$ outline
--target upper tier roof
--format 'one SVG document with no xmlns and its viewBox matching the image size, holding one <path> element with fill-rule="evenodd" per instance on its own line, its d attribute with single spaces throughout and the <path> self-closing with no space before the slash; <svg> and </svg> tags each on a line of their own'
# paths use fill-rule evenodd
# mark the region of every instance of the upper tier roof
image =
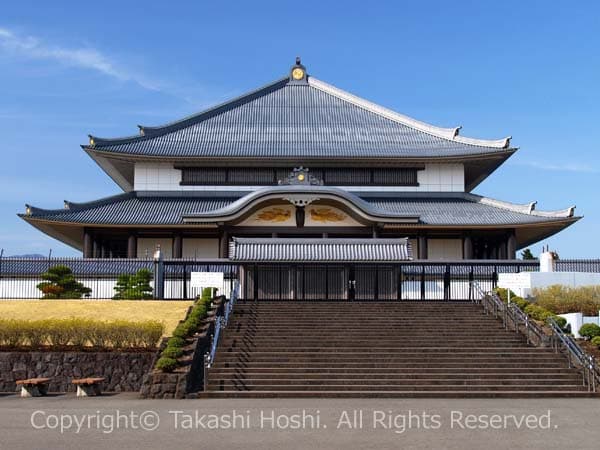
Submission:
<svg viewBox="0 0 600 450">
<path fill-rule="evenodd" d="M 107 139 L 90 136 L 90 144 L 83 147 L 93 154 L 181 158 L 276 158 L 302 160 L 311 159 L 382 158 L 412 158 L 421 159 L 508 154 L 515 150 L 509 148 L 510 138 L 495 140 L 480 140 L 459 136 L 459 128 L 440 128 L 407 117 L 339 89 L 305 74 L 300 81 L 288 76 L 242 96 L 200 113 L 157 128 L 140 126 L 140 135 L 116 139 Z"/>
</svg>

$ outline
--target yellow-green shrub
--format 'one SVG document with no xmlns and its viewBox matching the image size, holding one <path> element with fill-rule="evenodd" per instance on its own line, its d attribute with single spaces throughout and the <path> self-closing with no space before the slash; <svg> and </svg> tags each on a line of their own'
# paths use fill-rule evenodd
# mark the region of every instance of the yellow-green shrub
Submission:
<svg viewBox="0 0 600 450">
<path fill-rule="evenodd" d="M 84 319 L 68 318 L 70 319 L 18 320 L 0 320 L 0 346 L 11 347 L 18 347 L 22 346 L 35 348 L 46 345 L 50 347 L 59 347 L 70 346 L 81 347 L 90 346 L 102 348 L 151 348 L 156 346 L 164 330 L 163 324 L 156 321 L 135 322 L 125 321 L 117 321 L 107 322 Z"/>
<path fill-rule="evenodd" d="M 536 304 L 545 308 L 556 314 L 562 314 L 576 312 L 581 312 L 585 315 L 590 316 L 596 316 L 600 310 L 600 286 L 571 287 L 560 285 L 555 285 L 542 289 L 534 289 L 532 293 L 536 298 Z"/>
</svg>

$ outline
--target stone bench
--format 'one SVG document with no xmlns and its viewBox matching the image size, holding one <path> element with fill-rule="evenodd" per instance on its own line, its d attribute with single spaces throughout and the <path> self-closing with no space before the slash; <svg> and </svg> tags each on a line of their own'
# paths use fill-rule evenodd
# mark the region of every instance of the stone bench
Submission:
<svg viewBox="0 0 600 450">
<path fill-rule="evenodd" d="M 101 395 L 101 383 L 105 381 L 105 378 L 101 377 L 88 377 L 90 378 L 73 379 L 71 383 L 77 386 L 77 397 L 97 396 Z"/>
<path fill-rule="evenodd" d="M 49 378 L 30 378 L 32 379 L 17 380 L 16 383 L 17 386 L 21 386 L 21 397 L 38 397 L 46 395 L 48 388 L 48 383 L 52 380 Z"/>
</svg>

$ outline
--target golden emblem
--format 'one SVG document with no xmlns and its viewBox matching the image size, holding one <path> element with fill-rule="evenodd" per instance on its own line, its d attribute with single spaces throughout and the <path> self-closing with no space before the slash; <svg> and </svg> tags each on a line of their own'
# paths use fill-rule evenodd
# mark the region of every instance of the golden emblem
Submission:
<svg viewBox="0 0 600 450">
<path fill-rule="evenodd" d="M 304 71 L 300 68 L 294 68 L 292 71 L 292 77 L 296 80 L 301 80 L 304 76 Z"/>
<path fill-rule="evenodd" d="M 338 222 L 343 221 L 346 217 L 342 214 L 335 211 L 330 208 L 311 208 L 310 211 L 311 218 L 315 221 L 320 222 Z"/>
<path fill-rule="evenodd" d="M 261 211 L 257 216 L 257 220 L 261 221 L 274 222 L 284 222 L 288 220 L 291 216 L 291 210 L 287 209 L 276 207 L 270 209 Z"/>
</svg>

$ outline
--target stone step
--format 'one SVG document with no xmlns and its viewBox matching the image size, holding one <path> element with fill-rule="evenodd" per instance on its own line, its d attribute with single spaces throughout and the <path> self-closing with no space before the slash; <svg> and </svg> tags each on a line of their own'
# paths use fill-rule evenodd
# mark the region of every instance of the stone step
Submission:
<svg viewBox="0 0 600 450">
<path fill-rule="evenodd" d="M 546 391 L 550 390 L 555 391 L 565 390 L 570 391 L 584 391 L 584 387 L 579 384 L 565 384 L 558 387 L 550 385 L 536 384 L 520 384 L 516 385 L 500 384 L 439 384 L 431 385 L 409 384 L 376 384 L 372 385 L 366 384 L 290 384 L 287 381 L 280 384 L 268 384 L 260 385 L 252 384 L 236 385 L 229 383 L 221 387 L 217 384 L 209 383 L 208 390 L 230 390 L 235 389 L 261 391 L 300 391 L 304 390 L 313 391 L 336 391 L 340 390 L 355 391 L 462 391 L 466 388 L 471 391 L 500 391 L 512 388 L 525 391 Z"/>
<path fill-rule="evenodd" d="M 354 372 L 317 372 L 307 373 L 235 371 L 218 370 L 210 374 L 211 381 L 220 380 L 229 378 L 237 380 L 332 380 L 340 379 L 355 380 L 420 380 L 448 380 L 452 379 L 461 380 L 526 380 L 542 380 L 551 382 L 572 381 L 580 382 L 583 376 L 575 373 L 560 373 L 552 372 L 546 373 L 534 371 L 525 372 L 521 371 L 514 371 L 507 373 L 492 372 L 488 373 L 453 373 L 441 372 L 437 373 L 425 372 L 406 372 L 402 373 L 394 372 L 382 372 L 378 370 L 358 373 Z"/>
<path fill-rule="evenodd" d="M 286 386 L 291 388 L 295 386 L 314 386 L 318 387 L 329 386 L 383 386 L 387 389 L 391 387 L 416 386 L 429 388 L 441 385 L 448 386 L 519 386 L 523 385 L 545 387 L 551 386 L 555 389 L 566 387 L 571 388 L 582 385 L 582 380 L 572 378 L 550 379 L 542 379 L 534 378 L 525 380 L 512 378 L 495 378 L 489 379 L 467 378 L 433 378 L 403 379 L 377 378 L 368 377 L 364 379 L 352 378 L 309 378 L 305 379 L 287 378 L 211 378 L 208 385 L 213 389 L 222 389 L 232 386 L 252 386 L 258 389 L 264 386 Z"/>
<path fill-rule="evenodd" d="M 210 374 L 216 376 L 223 374 L 233 375 L 238 374 L 264 374 L 273 375 L 284 373 L 288 375 L 307 376 L 325 374 L 335 376 L 342 374 L 359 377 L 372 374 L 386 374 L 402 376 L 420 376 L 426 374 L 433 374 L 464 376 L 512 375 L 529 375 L 533 374 L 543 376 L 565 375 L 574 376 L 580 376 L 571 369 L 559 367 L 492 367 L 483 368 L 479 367 L 474 368 L 454 367 L 400 367 L 396 368 L 366 367 L 323 367 L 319 368 L 311 367 L 283 367 L 279 366 L 259 367 L 252 366 L 246 367 L 227 367 L 215 365 L 210 369 Z"/>
<path fill-rule="evenodd" d="M 519 389 L 507 389 L 490 391 L 458 390 L 451 391 L 441 390 L 433 390 L 425 391 L 416 389 L 403 391 L 379 391 L 375 390 L 365 391 L 358 390 L 352 391 L 343 390 L 305 391 L 246 391 L 236 390 L 200 392 L 196 395 L 199 398 L 328 398 L 383 398 L 388 399 L 397 398 L 434 398 L 439 399 L 444 398 L 448 399 L 469 398 L 508 398 L 512 399 L 519 398 L 523 399 L 536 398 L 597 398 L 599 394 L 580 390 L 542 390 L 530 391 L 519 387 Z"/>
</svg>

